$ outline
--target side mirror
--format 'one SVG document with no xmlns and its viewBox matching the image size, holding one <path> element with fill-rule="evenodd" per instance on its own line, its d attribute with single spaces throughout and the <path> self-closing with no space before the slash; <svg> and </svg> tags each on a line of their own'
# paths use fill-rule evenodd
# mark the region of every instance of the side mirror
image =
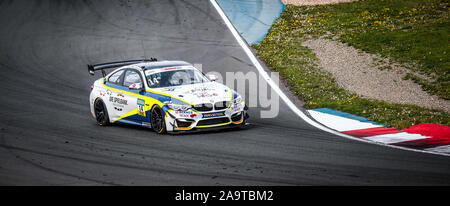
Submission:
<svg viewBox="0 0 450 206">
<path fill-rule="evenodd" d="M 142 83 L 133 83 L 135 84 L 131 84 L 129 87 L 130 90 L 143 90 L 143 86 Z"/>
<path fill-rule="evenodd" d="M 215 81 L 219 78 L 215 75 L 213 74 L 209 74 L 211 75 L 208 75 L 208 77 L 211 81 Z"/>
</svg>

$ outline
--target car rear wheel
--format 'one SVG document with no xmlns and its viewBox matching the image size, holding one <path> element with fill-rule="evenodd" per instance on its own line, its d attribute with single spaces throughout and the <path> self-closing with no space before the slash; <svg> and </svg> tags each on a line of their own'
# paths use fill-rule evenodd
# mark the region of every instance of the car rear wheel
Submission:
<svg viewBox="0 0 450 206">
<path fill-rule="evenodd" d="M 166 128 L 164 118 L 164 113 L 161 108 L 157 105 L 156 105 L 152 108 L 151 113 L 151 124 L 152 128 L 156 133 L 161 134 L 166 132 Z"/>
<path fill-rule="evenodd" d="M 96 119 L 98 125 L 103 126 L 109 125 L 109 116 L 105 105 L 102 100 L 96 100 L 94 106 L 94 111 Z"/>
</svg>

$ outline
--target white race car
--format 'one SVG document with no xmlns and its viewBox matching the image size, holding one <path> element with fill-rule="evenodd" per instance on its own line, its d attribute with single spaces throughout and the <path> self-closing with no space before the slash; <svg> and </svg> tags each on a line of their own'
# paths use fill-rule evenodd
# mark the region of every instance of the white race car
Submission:
<svg viewBox="0 0 450 206">
<path fill-rule="evenodd" d="M 93 65 L 88 65 L 88 72 L 94 76 L 95 71 L 102 70 L 103 78 L 97 79 L 91 87 L 90 104 L 91 113 L 99 125 L 107 125 L 111 123 L 123 123 L 137 125 L 151 128 L 158 133 L 188 131 L 206 128 L 220 128 L 228 126 L 243 126 L 248 117 L 246 104 L 240 95 L 225 85 L 215 82 L 212 76 L 208 78 L 200 71 L 185 61 L 157 61 L 153 58 L 149 60 L 134 60 Z M 103 69 L 118 68 L 107 75 Z"/>
</svg>

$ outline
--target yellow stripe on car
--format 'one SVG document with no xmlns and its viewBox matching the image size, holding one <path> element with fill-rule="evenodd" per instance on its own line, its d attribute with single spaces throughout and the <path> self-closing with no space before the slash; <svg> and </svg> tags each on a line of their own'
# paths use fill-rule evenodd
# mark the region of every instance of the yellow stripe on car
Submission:
<svg viewBox="0 0 450 206">
<path fill-rule="evenodd" d="M 171 95 L 159 92 L 152 90 L 146 89 L 147 92 L 149 92 L 162 95 L 171 97 L 172 98 L 177 99 L 183 102 L 185 102 L 191 105 L 193 104 L 191 103 L 186 101 L 180 98 L 175 97 Z"/>
<path fill-rule="evenodd" d="M 137 108 L 127 113 L 112 121 L 113 123 L 119 120 L 127 117 L 130 116 L 134 115 L 138 113 L 138 109 Z"/>
<path fill-rule="evenodd" d="M 214 127 L 227 125 L 232 123 L 230 122 L 226 123 L 212 125 L 200 126 L 196 126 L 197 128 L 201 128 Z"/>
</svg>

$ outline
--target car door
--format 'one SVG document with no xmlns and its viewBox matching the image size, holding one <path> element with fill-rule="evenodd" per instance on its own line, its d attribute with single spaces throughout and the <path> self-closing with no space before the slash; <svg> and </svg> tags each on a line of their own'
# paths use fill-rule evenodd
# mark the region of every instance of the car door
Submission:
<svg viewBox="0 0 450 206">
<path fill-rule="evenodd" d="M 123 81 L 125 72 L 125 68 L 117 71 L 109 77 L 105 83 L 105 85 L 109 87 L 106 91 L 105 98 L 105 104 L 107 101 L 107 106 L 109 118 L 113 122 L 123 115 L 124 106 L 125 101 L 124 103 L 123 99 L 120 94 L 124 92 L 119 91 L 123 89 Z"/>
<path fill-rule="evenodd" d="M 138 85 L 144 88 L 143 79 L 140 72 L 134 69 L 127 69 L 125 73 L 123 83 L 124 89 L 129 92 L 121 94 L 123 98 L 127 101 L 127 105 L 125 107 L 125 114 L 132 114 L 127 117 L 126 120 L 133 121 L 139 124 L 142 124 L 142 122 L 148 122 L 148 117 L 145 110 L 145 100 L 142 95 L 146 92 L 142 89 L 132 89 Z"/>
</svg>

